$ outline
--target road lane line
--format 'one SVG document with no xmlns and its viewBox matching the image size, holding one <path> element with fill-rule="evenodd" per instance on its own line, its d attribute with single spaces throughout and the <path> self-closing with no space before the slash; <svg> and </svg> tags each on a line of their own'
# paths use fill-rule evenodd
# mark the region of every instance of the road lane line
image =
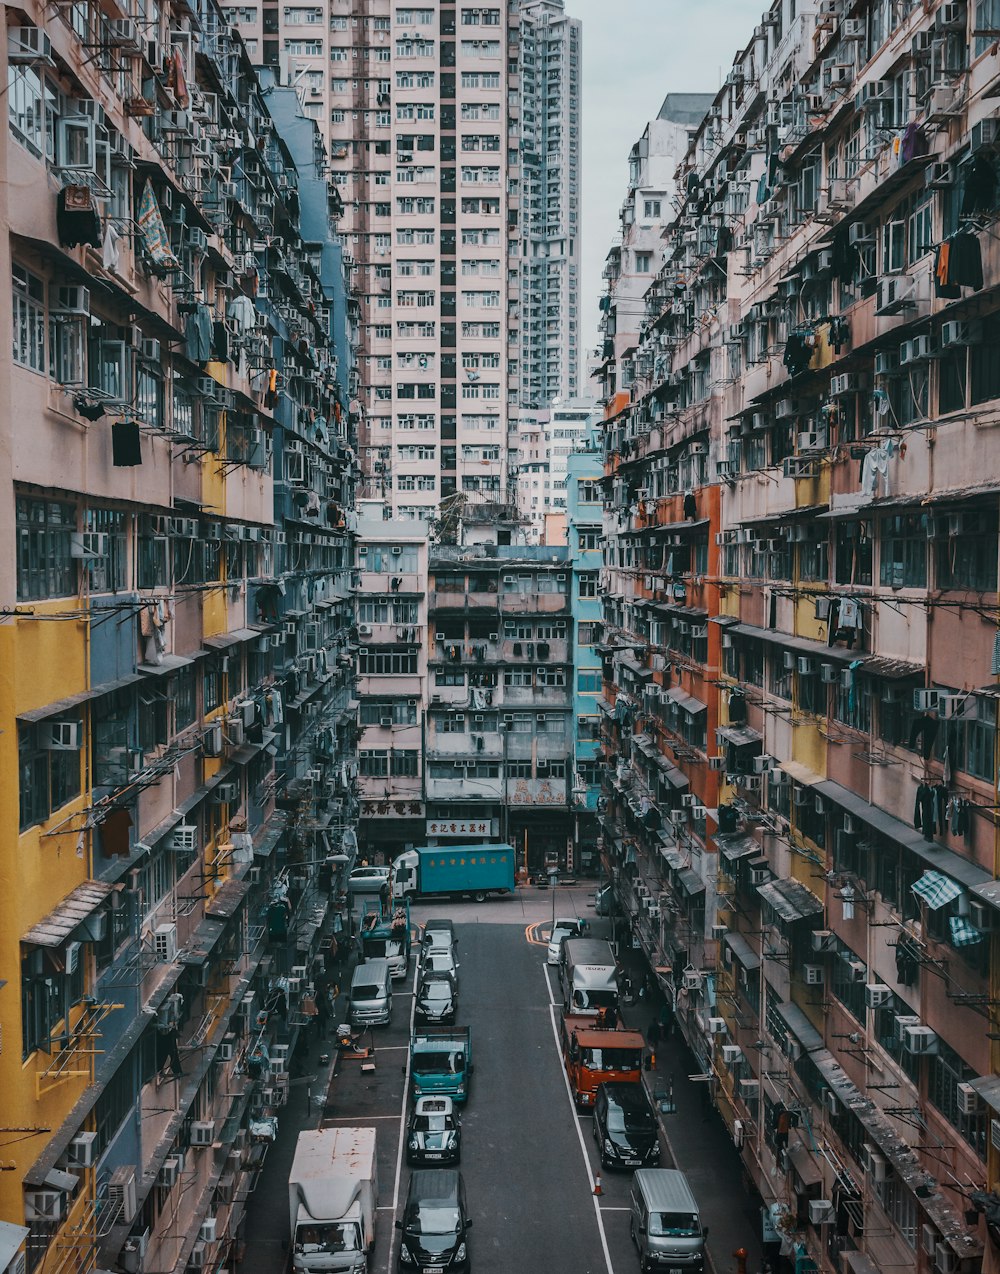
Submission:
<svg viewBox="0 0 1000 1274">
<path fill-rule="evenodd" d="M 403 1158 L 406 1133 L 408 1102 L 408 1089 L 410 1074 L 410 1063 L 409 1046 L 407 1045 L 407 1054 L 404 1072 L 404 1081 L 400 1119 L 400 1128 L 397 1151 L 397 1161 L 391 1210 L 395 1213 L 398 1207 Z M 413 975 L 413 988 L 409 1022 L 409 1033 L 412 1038 L 415 1017 L 416 998 L 415 994 L 418 972 L 416 968 Z M 387 1269 L 392 1272 L 396 1232 L 395 1225 L 391 1225 Z M 395 1050 L 400 1046 L 392 1046 Z"/>
<path fill-rule="evenodd" d="M 557 1023 L 560 1007 L 554 998 L 551 981 L 548 973 L 549 965 L 542 965 L 550 1001 L 550 1020 L 566 1093 L 572 1110 L 576 1115 L 576 1105 L 565 1068 L 562 1064 L 562 1055 Z M 592 1195 L 592 1200 L 606 1266 L 608 1274 L 615 1274 L 611 1258 L 601 1213 L 600 1196 Z M 592 1174 L 585 1141 L 579 1119 L 573 1119 L 578 1138 L 587 1176 L 593 1189 L 597 1183 Z"/>
</svg>

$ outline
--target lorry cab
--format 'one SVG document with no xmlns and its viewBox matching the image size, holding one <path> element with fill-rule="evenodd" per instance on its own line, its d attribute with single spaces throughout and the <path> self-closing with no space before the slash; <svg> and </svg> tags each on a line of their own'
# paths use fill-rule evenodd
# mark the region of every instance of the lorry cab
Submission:
<svg viewBox="0 0 1000 1274">
<path fill-rule="evenodd" d="M 594 1018 L 588 1015 L 566 1015 L 563 1020 L 563 1052 L 565 1068 L 575 1100 L 580 1107 L 593 1107 L 599 1087 L 606 1081 L 640 1084 L 645 1042 L 641 1032 L 596 1027 Z"/>
<path fill-rule="evenodd" d="M 390 1021 L 392 1001 L 391 974 L 388 959 L 379 958 L 363 961 L 355 967 L 351 981 L 349 1019 L 352 1026 L 387 1025 Z"/>
<path fill-rule="evenodd" d="M 684 1173 L 672 1169 L 642 1168 L 634 1172 L 630 1202 L 630 1233 L 638 1249 L 641 1270 L 682 1271 L 686 1274 L 699 1274 L 704 1269 L 706 1229 L 702 1225 L 699 1208 Z"/>
</svg>

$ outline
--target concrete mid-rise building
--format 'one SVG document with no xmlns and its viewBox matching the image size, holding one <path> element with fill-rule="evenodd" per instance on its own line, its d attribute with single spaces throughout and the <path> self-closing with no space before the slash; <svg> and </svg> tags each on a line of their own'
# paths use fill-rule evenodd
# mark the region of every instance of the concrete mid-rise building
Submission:
<svg viewBox="0 0 1000 1274">
<path fill-rule="evenodd" d="M 566 13 L 564 0 L 520 0 L 521 178 L 522 182 L 520 399 L 523 409 L 545 409 L 555 398 L 570 399 L 583 395 L 579 305 L 582 226 L 582 22 Z"/>
<path fill-rule="evenodd" d="M 567 477 L 569 457 L 576 448 L 586 445 L 593 425 L 601 412 L 594 400 L 581 398 L 554 402 L 550 408 L 536 412 L 523 412 L 519 424 L 516 453 L 512 450 L 511 458 L 517 469 L 516 488 L 518 509 L 533 542 L 541 544 L 565 544 L 567 531 Z"/>
</svg>

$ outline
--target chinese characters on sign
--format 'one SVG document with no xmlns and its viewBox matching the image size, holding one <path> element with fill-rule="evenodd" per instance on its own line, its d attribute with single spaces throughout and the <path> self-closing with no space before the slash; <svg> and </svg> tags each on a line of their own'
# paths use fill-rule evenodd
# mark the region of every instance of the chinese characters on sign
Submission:
<svg viewBox="0 0 1000 1274">
<path fill-rule="evenodd" d="M 441 838 L 475 836 L 490 836 L 494 834 L 493 820 L 428 820 L 426 826 L 426 833 L 428 837 L 432 836 Z"/>
</svg>

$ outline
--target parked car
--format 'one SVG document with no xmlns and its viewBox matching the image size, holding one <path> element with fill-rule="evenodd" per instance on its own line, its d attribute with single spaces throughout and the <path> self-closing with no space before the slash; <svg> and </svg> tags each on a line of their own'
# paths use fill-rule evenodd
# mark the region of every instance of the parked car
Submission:
<svg viewBox="0 0 1000 1274">
<path fill-rule="evenodd" d="M 424 953 L 434 950 L 455 951 L 455 945 L 453 935 L 446 930 L 437 929 L 424 933 L 421 946 Z"/>
<path fill-rule="evenodd" d="M 421 966 L 422 974 L 435 973 L 446 973 L 457 981 L 459 965 L 454 949 L 447 950 L 431 949 L 424 951 Z"/>
<path fill-rule="evenodd" d="M 388 880 L 391 874 L 391 867 L 388 865 L 362 865 L 351 870 L 350 879 L 376 878 L 376 877 Z"/>
<path fill-rule="evenodd" d="M 440 1024 L 450 1024 L 455 1022 L 457 1011 L 457 988 L 452 976 L 447 973 L 429 973 L 421 978 L 417 990 L 414 1013 L 416 1023 L 421 1025 Z"/>
<path fill-rule="evenodd" d="M 569 937 L 583 937 L 588 926 L 586 920 L 574 917 L 556 919 L 550 935 L 547 954 L 547 963 L 551 965 L 558 965 L 560 961 L 563 941 Z"/>
<path fill-rule="evenodd" d="M 454 1271 L 458 1274 L 469 1269 L 468 1232 L 472 1225 L 467 1210 L 464 1183 L 460 1172 L 454 1169 L 434 1170 L 421 1169 L 412 1173 L 401 1220 L 396 1220 L 396 1227 L 402 1231 L 399 1259 L 400 1274 L 428 1269 Z"/>
<path fill-rule="evenodd" d="M 660 1149 L 656 1117 L 642 1084 L 631 1082 L 610 1082 L 599 1085 L 594 1105 L 593 1134 L 598 1147 L 602 1168 L 656 1167 L 660 1161 Z"/>
<path fill-rule="evenodd" d="M 457 948 L 458 940 L 453 921 L 447 918 L 428 919 L 424 924 L 422 938 L 426 941 L 429 935 L 436 932 L 441 932 L 448 933 L 451 937 L 451 945 Z"/>
<path fill-rule="evenodd" d="M 417 1099 L 410 1118 L 407 1136 L 406 1155 L 408 1165 L 433 1164 L 459 1164 L 461 1151 L 461 1132 L 460 1121 L 455 1112 L 452 1098 L 447 1096 L 427 1096 Z"/>
</svg>

